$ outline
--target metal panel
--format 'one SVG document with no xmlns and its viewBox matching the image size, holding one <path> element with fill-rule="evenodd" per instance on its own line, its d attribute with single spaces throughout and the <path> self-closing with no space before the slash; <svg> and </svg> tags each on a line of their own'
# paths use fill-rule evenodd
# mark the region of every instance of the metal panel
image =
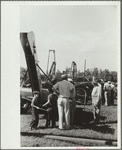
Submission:
<svg viewBox="0 0 122 150">
<path fill-rule="evenodd" d="M 28 32 L 30 33 L 20 33 L 20 38 L 21 42 L 25 55 L 27 66 L 28 67 L 29 75 L 31 83 L 32 91 L 38 91 L 40 92 L 40 96 L 39 100 L 40 98 L 39 102 L 41 103 L 42 95 L 42 89 L 41 78 L 40 74 L 39 69 L 36 64 L 38 64 L 38 60 L 37 55 L 35 43 L 35 37 L 33 32 Z"/>
</svg>

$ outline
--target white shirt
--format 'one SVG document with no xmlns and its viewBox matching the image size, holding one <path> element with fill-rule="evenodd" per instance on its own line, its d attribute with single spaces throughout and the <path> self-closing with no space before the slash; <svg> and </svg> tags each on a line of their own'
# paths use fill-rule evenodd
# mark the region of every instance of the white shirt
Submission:
<svg viewBox="0 0 122 150">
<path fill-rule="evenodd" d="M 106 83 L 105 83 L 103 88 L 105 92 L 106 91 L 111 90 L 113 88 L 112 84 Z"/>
<path fill-rule="evenodd" d="M 74 85 L 69 82 L 65 80 L 63 80 L 61 81 L 56 83 L 53 87 L 54 88 L 59 91 L 59 97 L 65 97 L 69 98 L 70 96 L 70 92 L 73 91 L 74 87 L 72 86 Z"/>
<path fill-rule="evenodd" d="M 94 103 L 98 102 L 101 98 L 101 86 L 99 84 L 98 86 L 94 86 L 94 87 L 91 94 L 92 98 L 92 102 Z"/>
</svg>

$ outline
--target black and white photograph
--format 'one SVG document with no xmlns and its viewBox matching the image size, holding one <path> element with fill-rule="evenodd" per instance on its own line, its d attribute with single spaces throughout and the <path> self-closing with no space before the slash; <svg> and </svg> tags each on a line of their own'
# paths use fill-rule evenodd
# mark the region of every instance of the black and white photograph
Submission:
<svg viewBox="0 0 122 150">
<path fill-rule="evenodd" d="M 18 144 L 18 148 L 28 148 L 33 149 L 48 148 L 59 149 L 57 148 L 80 149 L 99 149 L 103 148 L 118 149 L 121 147 L 121 119 L 120 72 L 120 17 L 120 1 L 60 1 L 56 2 L 52 1 L 48 2 L 42 1 L 29 1 L 24 2 L 6 2 L 6 6 L 4 2 L 3 2 L 1 14 L 3 22 L 1 26 L 2 28 L 2 52 L 1 59 L 3 63 L 2 86 L 5 91 L 1 93 L 3 98 L 1 112 L 3 121 L 1 123 L 2 137 L 2 148 L 7 148 L 5 134 L 12 142 L 8 143 L 8 147 L 17 148 L 14 144 L 16 138 Z M 8 3 L 10 3 L 8 13 L 5 9 Z M 11 42 L 8 43 L 3 40 L 8 38 Z M 9 90 L 4 89 L 8 86 Z M 15 43 L 15 37 L 18 42 Z M 15 10 L 11 9 L 15 6 Z M 4 120 L 9 116 L 9 119 Z M 16 32 L 13 32 L 14 28 Z M 5 73 L 7 70 L 8 74 Z M 10 130 L 12 134 L 10 135 Z"/>
</svg>

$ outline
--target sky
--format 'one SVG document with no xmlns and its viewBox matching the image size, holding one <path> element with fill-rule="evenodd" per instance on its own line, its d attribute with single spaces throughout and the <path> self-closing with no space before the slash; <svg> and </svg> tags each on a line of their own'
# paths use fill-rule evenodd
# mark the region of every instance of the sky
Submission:
<svg viewBox="0 0 122 150">
<path fill-rule="evenodd" d="M 20 32 L 28 32 L 33 31 L 35 35 L 36 41 L 36 46 L 39 63 L 39 66 L 46 72 L 47 68 L 48 56 L 49 50 L 55 50 L 56 60 L 56 64 L 57 64 L 56 68 L 62 71 L 66 69 L 66 67 L 71 67 L 72 61 L 75 61 L 77 65 L 77 70 L 84 71 L 84 63 L 86 59 L 86 69 L 90 69 L 96 67 L 99 69 L 108 69 L 111 71 L 117 71 L 117 41 L 118 37 L 117 32 L 118 31 L 117 26 L 117 5 L 25 5 L 22 6 L 20 6 Z M 20 43 L 20 66 L 27 68 L 25 58 L 24 52 Z M 53 53 L 50 53 L 49 68 L 53 60 Z"/>
</svg>

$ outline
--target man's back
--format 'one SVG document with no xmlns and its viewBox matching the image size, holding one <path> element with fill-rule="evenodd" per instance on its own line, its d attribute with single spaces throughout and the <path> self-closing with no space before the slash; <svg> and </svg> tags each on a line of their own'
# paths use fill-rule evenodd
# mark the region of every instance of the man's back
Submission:
<svg viewBox="0 0 122 150">
<path fill-rule="evenodd" d="M 54 88 L 59 90 L 59 92 L 60 96 L 65 97 L 70 97 L 70 93 L 73 89 L 73 85 L 67 81 L 65 80 L 63 80 L 57 83 L 53 86 Z"/>
<path fill-rule="evenodd" d="M 112 85 L 108 83 L 107 82 L 104 86 L 104 90 L 107 91 L 113 90 L 112 89 Z"/>
</svg>

